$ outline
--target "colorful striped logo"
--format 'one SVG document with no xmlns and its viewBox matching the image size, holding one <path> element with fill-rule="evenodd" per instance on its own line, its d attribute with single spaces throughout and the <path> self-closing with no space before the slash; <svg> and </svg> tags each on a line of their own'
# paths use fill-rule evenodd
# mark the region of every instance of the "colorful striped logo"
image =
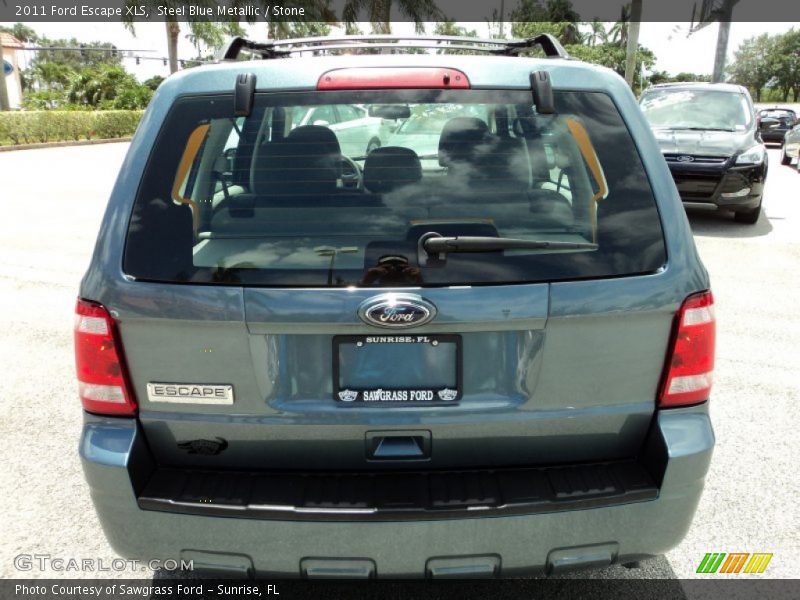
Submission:
<svg viewBox="0 0 800 600">
<path fill-rule="evenodd" d="M 774 555 L 770 553 L 706 553 L 696 571 L 697 573 L 710 574 L 723 573 L 728 574 L 749 573 L 758 574 L 763 573 Z"/>
</svg>

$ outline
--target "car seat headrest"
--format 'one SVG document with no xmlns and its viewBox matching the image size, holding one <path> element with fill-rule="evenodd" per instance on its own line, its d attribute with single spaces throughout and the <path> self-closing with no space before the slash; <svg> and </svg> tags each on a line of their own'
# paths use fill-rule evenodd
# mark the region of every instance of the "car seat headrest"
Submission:
<svg viewBox="0 0 800 600">
<path fill-rule="evenodd" d="M 416 153 L 409 148 L 388 146 L 375 149 L 367 156 L 364 166 L 364 185 L 369 191 L 379 193 L 388 192 L 403 186 L 420 181 L 422 176 L 421 162 Z"/>
<path fill-rule="evenodd" d="M 457 162 L 471 163 L 475 161 L 476 149 L 485 143 L 489 134 L 488 126 L 482 119 L 471 117 L 456 117 L 447 121 L 441 133 L 439 142 L 438 153 L 439 165 L 448 167 Z"/>
</svg>

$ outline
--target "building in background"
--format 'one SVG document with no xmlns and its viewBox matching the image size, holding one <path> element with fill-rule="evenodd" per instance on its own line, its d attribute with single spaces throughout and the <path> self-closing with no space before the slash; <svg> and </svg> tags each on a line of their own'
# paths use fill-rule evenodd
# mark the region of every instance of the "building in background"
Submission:
<svg viewBox="0 0 800 600">
<path fill-rule="evenodd" d="M 17 38 L 10 34 L 6 33 L 0 33 L 0 43 L 3 49 L 3 74 L 5 78 L 10 108 L 15 109 L 20 107 L 22 100 L 22 89 L 20 71 L 20 65 L 21 57 L 24 46 Z"/>
</svg>

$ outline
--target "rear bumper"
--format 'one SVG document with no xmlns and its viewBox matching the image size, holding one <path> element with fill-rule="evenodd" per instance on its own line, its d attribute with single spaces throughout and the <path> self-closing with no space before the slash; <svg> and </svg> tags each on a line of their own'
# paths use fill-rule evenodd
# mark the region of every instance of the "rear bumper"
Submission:
<svg viewBox="0 0 800 600">
<path fill-rule="evenodd" d="M 783 140 L 788 130 L 784 129 L 777 129 L 779 130 L 765 131 L 761 131 L 760 133 L 762 140 L 766 143 L 781 143 Z"/>
<path fill-rule="evenodd" d="M 142 510 L 136 500 L 156 470 L 135 420 L 86 416 L 80 449 L 85 475 L 105 534 L 116 551 L 125 558 L 195 560 L 195 568 L 289 576 L 312 575 L 411 577 L 454 574 L 511 575 L 624 562 L 664 553 L 678 544 L 688 530 L 701 494 L 715 439 L 705 405 L 660 413 L 654 422 L 641 456 L 659 487 L 656 499 L 620 503 L 579 510 L 572 508 L 537 513 L 430 520 L 363 521 L 355 517 L 344 521 L 241 518 Z"/>
</svg>

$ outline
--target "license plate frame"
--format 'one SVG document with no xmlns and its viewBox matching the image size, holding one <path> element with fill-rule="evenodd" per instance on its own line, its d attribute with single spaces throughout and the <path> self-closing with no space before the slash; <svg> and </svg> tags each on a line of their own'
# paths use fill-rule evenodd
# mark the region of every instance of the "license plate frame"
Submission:
<svg viewBox="0 0 800 600">
<path fill-rule="evenodd" d="M 333 399 L 339 407 L 364 407 L 371 406 L 384 408 L 388 406 L 401 407 L 440 406 L 458 405 L 463 393 L 463 359 L 462 336 L 458 334 L 369 334 L 365 335 L 338 335 L 333 337 L 332 350 Z M 406 387 L 390 386 L 373 387 L 351 386 L 341 387 L 340 351 L 343 345 L 352 345 L 366 348 L 372 345 L 390 345 L 429 344 L 434 347 L 445 344 L 455 345 L 455 389 L 448 386 L 410 386 Z"/>
</svg>

